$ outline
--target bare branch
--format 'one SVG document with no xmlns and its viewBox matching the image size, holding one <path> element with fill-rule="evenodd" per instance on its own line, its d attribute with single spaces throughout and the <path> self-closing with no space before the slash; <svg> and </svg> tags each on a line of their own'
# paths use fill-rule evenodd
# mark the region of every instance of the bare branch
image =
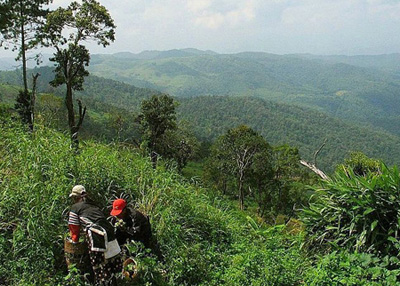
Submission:
<svg viewBox="0 0 400 286">
<path fill-rule="evenodd" d="M 327 141 L 327 138 L 325 138 L 323 143 L 320 147 L 314 154 L 314 158 L 313 165 L 316 166 L 317 164 L 316 159 L 317 161 L 317 157 L 320 152 L 325 145 Z"/>
<path fill-rule="evenodd" d="M 83 123 L 84 118 L 86 113 L 86 105 L 83 109 L 82 107 L 82 103 L 80 99 L 77 99 L 79 110 L 79 121 L 78 119 L 77 129 L 79 130 Z"/>
<path fill-rule="evenodd" d="M 330 179 L 324 172 L 317 168 L 314 164 L 306 162 L 307 161 L 301 160 L 300 159 L 300 164 L 301 164 L 306 167 L 310 169 L 324 180 L 330 180 Z"/>
</svg>

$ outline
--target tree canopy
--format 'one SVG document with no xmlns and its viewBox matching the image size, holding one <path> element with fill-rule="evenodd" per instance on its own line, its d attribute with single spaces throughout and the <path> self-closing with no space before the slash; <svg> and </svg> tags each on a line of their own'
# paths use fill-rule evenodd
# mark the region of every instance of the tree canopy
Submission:
<svg viewBox="0 0 400 286">
<path fill-rule="evenodd" d="M 45 22 L 46 17 L 50 10 L 45 6 L 52 2 L 51 0 L 2 0 L 0 3 L 0 13 L 2 16 L 0 22 L 0 32 L 2 36 L 0 40 L 0 46 L 3 46 L 7 49 L 11 49 L 18 52 L 16 60 L 21 60 L 22 64 L 22 72 L 24 89 L 19 94 L 18 101 L 16 107 L 20 114 L 23 122 L 28 123 L 31 130 L 33 130 L 35 93 L 36 82 L 38 75 L 33 76 L 32 90 L 31 94 L 28 89 L 27 68 L 27 60 L 28 62 L 27 52 L 40 44 L 41 33 L 41 29 Z M 35 58 L 37 62 L 41 61 L 39 53 Z"/>
<path fill-rule="evenodd" d="M 76 121 L 73 100 L 73 90 L 82 90 L 84 79 L 89 73 L 86 68 L 89 64 L 90 60 L 89 50 L 82 44 L 87 41 L 95 41 L 104 47 L 108 45 L 114 40 L 115 30 L 116 26 L 107 9 L 95 0 L 85 0 L 81 3 L 73 2 L 66 8 L 59 8 L 48 15 L 47 21 L 41 41 L 47 46 L 53 47 L 56 51 L 50 60 L 56 63 L 55 74 L 55 79 L 50 83 L 54 86 L 59 86 L 65 84 L 67 89 L 65 100 L 68 112 L 68 123 L 70 128 L 71 138 L 78 145 L 78 131 L 82 125 L 86 109 L 82 109 L 82 105 L 79 101 L 79 117 Z"/>
<path fill-rule="evenodd" d="M 141 113 L 138 118 L 141 123 L 144 141 L 147 142 L 147 147 L 150 151 L 154 168 L 156 166 L 158 154 L 162 153 L 163 135 L 169 130 L 174 130 L 177 128 L 176 119 L 175 104 L 173 98 L 165 94 L 163 95 L 153 95 L 150 99 L 142 101 L 141 108 Z"/>
</svg>

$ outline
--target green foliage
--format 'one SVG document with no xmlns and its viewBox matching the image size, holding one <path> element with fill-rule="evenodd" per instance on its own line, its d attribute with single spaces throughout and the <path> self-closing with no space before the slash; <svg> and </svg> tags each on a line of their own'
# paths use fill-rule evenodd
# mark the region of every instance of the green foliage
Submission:
<svg viewBox="0 0 400 286">
<path fill-rule="evenodd" d="M 264 218 L 270 218 L 282 213 L 293 216 L 295 207 L 307 204 L 308 194 L 304 184 L 312 182 L 312 178 L 299 164 L 300 158 L 298 149 L 287 145 L 272 147 L 257 133 L 245 126 L 240 126 L 236 129 L 231 129 L 217 140 L 212 147 L 211 155 L 204 167 L 204 180 L 222 192 L 223 195 L 230 195 L 234 194 L 233 190 L 239 189 L 239 200 L 244 195 L 249 196 L 258 203 L 257 214 Z"/>
<path fill-rule="evenodd" d="M 67 83 L 67 89 L 81 90 L 85 76 L 89 74 L 85 67 L 89 65 L 90 58 L 88 49 L 81 43 L 89 40 L 93 40 L 105 47 L 114 41 L 115 26 L 113 20 L 104 6 L 93 0 L 86 0 L 81 3 L 73 2 L 66 8 L 60 8 L 50 13 L 47 17 L 47 22 L 43 30 L 42 41 L 45 45 L 55 48 L 56 52 L 50 60 L 56 62 L 55 77 L 51 85 L 58 86 Z"/>
<path fill-rule="evenodd" d="M 0 31 L 2 30 L 9 25 L 10 25 L 11 20 L 10 11 L 10 5 L 5 3 L 1 3 L 0 8 L 0 14 L 4 16 L 0 19 Z"/>
<path fill-rule="evenodd" d="M 105 7 L 101 5 L 96 0 L 85 0 L 81 3 L 73 2 L 66 8 L 60 8 L 50 13 L 47 17 L 47 22 L 43 29 L 43 33 L 39 40 L 46 46 L 54 48 L 56 51 L 50 61 L 56 62 L 55 73 L 55 78 L 50 83 L 55 87 L 65 84 L 66 88 L 65 100 L 68 113 L 68 123 L 70 128 L 71 138 L 77 147 L 78 141 L 77 136 L 84 119 L 86 108 L 82 113 L 82 108 L 79 100 L 79 121 L 75 123 L 75 112 L 73 102 L 73 90 L 83 90 L 84 77 L 90 75 L 86 68 L 89 64 L 90 58 L 89 50 L 82 43 L 91 40 L 95 41 L 104 47 L 114 41 L 115 27 L 113 20 Z"/>
<path fill-rule="evenodd" d="M 143 140 L 147 142 L 147 146 L 151 153 L 152 162 L 154 167 L 157 162 L 157 155 L 159 154 L 163 155 L 163 151 L 169 148 L 165 148 L 166 142 L 163 142 L 164 134 L 169 130 L 175 130 L 177 126 L 176 121 L 175 104 L 173 98 L 165 94 L 160 96 L 154 95 L 149 100 L 143 100 L 141 106 L 141 112 L 139 116 L 139 120 L 142 128 Z"/>
<path fill-rule="evenodd" d="M 68 137 L 61 134 L 39 126 L 32 136 L 8 121 L 0 127 L 1 138 L 0 143 L 0 177 L 2 188 L 0 195 L 0 281 L 7 285 L 71 285 L 65 280 L 66 270 L 63 255 L 63 235 L 67 228 L 65 213 L 70 205 L 67 195 L 74 184 L 84 184 L 93 200 L 108 213 L 108 199 L 123 193 L 135 200 L 140 209 L 150 216 L 152 226 L 165 259 L 164 263 L 155 265 L 153 260 L 145 260 L 146 273 L 158 273 L 158 268 L 166 273 L 159 285 L 239 285 L 299 285 L 307 266 L 307 260 L 299 251 L 301 237 L 289 236 L 277 231 L 264 235 L 265 225 L 255 231 L 244 214 L 231 207 L 230 203 L 214 197 L 206 190 L 183 183 L 176 173 L 152 169 L 150 162 L 142 158 L 132 149 L 111 144 L 103 145 L 90 142 L 83 143 L 79 155 L 70 149 Z"/>
<path fill-rule="evenodd" d="M 307 201 L 310 195 L 307 191 L 306 184 L 312 184 L 315 180 L 313 174 L 310 174 L 304 167 L 300 166 L 300 155 L 297 148 L 286 145 L 274 146 L 271 153 L 271 166 L 269 187 L 270 191 L 268 195 L 265 197 L 262 205 L 264 209 L 269 209 L 272 214 L 286 214 L 293 217 L 295 214 L 295 210 L 307 205 Z"/>
<path fill-rule="evenodd" d="M 162 141 L 163 143 L 160 147 L 160 152 L 163 156 L 164 159 L 168 158 L 174 160 L 176 163 L 178 172 L 182 172 L 183 168 L 187 165 L 188 161 L 194 159 L 199 149 L 199 143 L 197 139 L 189 129 L 185 127 L 180 126 L 173 130 L 167 130 L 162 137 Z"/>
<path fill-rule="evenodd" d="M 342 163 L 344 158 L 352 151 L 360 151 L 372 157 L 380 158 L 389 165 L 394 164 L 400 160 L 399 145 L 400 141 L 398 137 L 369 126 L 359 127 L 342 121 L 313 110 L 285 104 L 280 104 L 252 97 L 209 97 L 179 98 L 179 105 L 176 109 L 178 122 L 183 120 L 189 123 L 195 136 L 202 141 L 211 142 L 223 134 L 229 129 L 244 123 L 265 137 L 271 145 L 278 145 L 287 144 L 298 148 L 302 159 L 312 161 L 314 153 L 326 138 L 327 142 L 320 155 L 318 165 L 323 171 L 332 172 L 337 164 Z M 80 98 L 84 98 L 88 108 L 88 114 L 92 111 L 97 113 L 140 112 L 141 101 L 159 93 L 153 90 L 135 87 L 112 80 L 89 76 L 85 82 L 83 91 L 76 92 L 75 95 Z M 64 96 L 66 89 L 56 89 L 49 87 L 48 83 L 55 76 L 50 68 L 41 68 L 34 71 L 41 74 L 38 80 L 38 91 Z M 16 85 L 21 85 L 18 72 L 0 72 L 0 81 Z M 106 122 L 106 118 L 98 116 L 92 119 L 101 119 L 90 129 L 99 133 L 101 124 Z M 123 137 L 129 138 L 128 131 Z M 84 124 L 81 133 L 85 130 Z"/>
<path fill-rule="evenodd" d="M 16 105 L 15 103 L 15 108 L 20 116 L 23 123 L 28 124 L 32 124 L 31 102 L 31 93 L 26 94 L 23 90 L 20 90 L 18 95 Z"/>
<path fill-rule="evenodd" d="M 96 64 L 90 67 L 96 75 L 126 82 L 141 87 L 153 88 L 177 97 L 218 96 L 241 96 L 258 97 L 279 103 L 294 104 L 322 112 L 341 120 L 345 119 L 360 126 L 371 126 L 380 127 L 394 134 L 400 135 L 400 127 L 392 122 L 399 121 L 399 99 L 397 95 L 400 91 L 399 79 L 397 75 L 398 56 L 394 55 L 384 55 L 368 61 L 366 56 L 356 59 L 349 57 L 329 60 L 329 57 L 318 57 L 299 55 L 277 55 L 262 53 L 244 53 L 225 55 L 202 53 L 198 54 L 181 51 L 152 52 L 156 55 L 145 58 L 141 55 L 96 55 Z M 392 66 L 390 73 L 377 70 L 382 64 Z M 234 126 L 241 124 L 251 125 L 246 122 L 236 122 Z M 370 65 L 369 61 L 375 62 Z"/>
<path fill-rule="evenodd" d="M 332 180 L 323 182 L 321 187 L 315 189 L 316 193 L 308 208 L 303 211 L 302 218 L 309 231 L 310 238 L 314 245 L 323 244 L 328 244 L 333 247 L 338 247 L 360 252 L 376 253 L 380 255 L 396 255 L 398 251 L 398 235 L 400 228 L 400 218 L 399 214 L 400 204 L 399 194 L 400 176 L 397 168 L 388 168 L 384 165 L 380 166 L 381 173 L 369 173 L 364 177 L 355 175 L 351 168 L 344 168 L 336 172 Z"/>
<path fill-rule="evenodd" d="M 29 0 L 25 1 L 13 0 L 5 0 L 0 2 L 0 6 L 4 13 L 1 13 L 3 19 L 8 18 L 7 20 L 2 20 L 0 24 L 0 32 L 2 36 L 0 39 L 0 47 L 3 46 L 7 49 L 11 46 L 13 51 L 18 51 L 16 60 L 22 60 L 23 90 L 19 92 L 16 107 L 20 115 L 23 122 L 29 125 L 30 129 L 33 130 L 34 112 L 34 94 L 28 90 L 27 69 L 27 52 L 35 48 L 39 45 L 39 40 L 41 29 L 43 25 L 49 9 L 43 8 L 53 1 L 51 0 Z M 36 55 L 36 61 L 40 62 L 39 55 Z M 35 85 L 35 79 L 33 79 L 33 85 Z"/>
<path fill-rule="evenodd" d="M 400 141 L 399 137 L 368 126 L 359 127 L 334 118 L 313 110 L 285 104 L 280 104 L 251 97 L 246 98 L 240 97 L 210 97 L 180 98 L 177 113 L 178 118 L 188 121 L 193 127 L 196 136 L 205 141 L 213 141 L 228 130 L 241 124 L 245 124 L 261 134 L 272 146 L 287 144 L 298 148 L 302 159 L 312 161 L 314 153 L 326 138 L 327 143 L 319 155 L 318 165 L 323 171 L 332 172 L 337 164 L 341 163 L 346 156 L 352 151 L 360 151 L 372 157 L 380 158 L 389 165 L 399 162 L 400 158 L 399 147 Z"/>
<path fill-rule="evenodd" d="M 394 263 L 398 265 L 398 259 L 394 257 L 390 258 L 386 257 L 382 259 L 370 254 L 362 253 L 337 252 L 335 251 L 325 256 L 320 258 L 315 268 L 306 275 L 305 284 L 309 286 L 391 286 L 400 285 L 398 278 L 400 274 L 399 270 L 389 270 L 388 266 L 393 265 Z"/>
<path fill-rule="evenodd" d="M 131 253 L 133 258 L 136 263 L 135 271 L 137 274 L 132 284 L 132 282 L 128 280 L 126 284 L 129 285 L 167 285 L 164 279 L 163 275 L 165 276 L 166 273 L 162 266 L 155 256 L 151 254 L 151 250 L 145 248 L 143 244 L 140 242 L 131 241 L 130 243 L 126 245 L 129 253 Z"/>
<path fill-rule="evenodd" d="M 16 0 L 3 0 L 0 4 L 0 9 L 5 12 L 1 13 L 2 17 L 0 29 L 3 38 L 0 41 L 1 44 L 7 48 L 11 48 L 18 51 L 18 59 L 23 57 L 24 65 L 26 64 L 25 53 L 29 50 L 35 47 L 38 43 L 35 36 L 38 36 L 39 29 L 43 24 L 46 16 L 49 10 L 43 7 L 52 2 L 52 0 L 37 0 L 33 1 L 29 0 L 22 1 Z"/>
<path fill-rule="evenodd" d="M 81 274 L 79 269 L 73 264 L 72 264 L 68 266 L 68 272 L 67 276 L 65 276 L 63 285 L 68 286 L 81 286 L 90 285 L 89 283 L 85 283 L 85 281 Z"/>
<path fill-rule="evenodd" d="M 378 173 L 380 172 L 381 161 L 374 159 L 369 158 L 364 154 L 361 152 L 352 152 L 349 157 L 350 158 L 346 158 L 344 164 L 337 167 L 338 169 L 343 167 L 343 165 L 348 167 L 352 168 L 353 171 L 355 175 L 364 176 L 371 172 Z"/>
<path fill-rule="evenodd" d="M 208 170 L 213 173 L 217 182 L 221 180 L 226 182 L 226 175 L 230 176 L 236 180 L 237 185 L 240 208 L 244 209 L 244 201 L 245 193 L 244 186 L 245 182 L 249 180 L 249 176 L 254 165 L 257 156 L 259 157 L 266 153 L 270 147 L 263 137 L 253 130 L 245 125 L 243 125 L 230 129 L 215 142 L 212 148 L 212 153 Z M 261 172 L 263 168 L 268 167 L 268 164 L 258 164 L 259 169 L 253 170 L 253 173 Z"/>
</svg>

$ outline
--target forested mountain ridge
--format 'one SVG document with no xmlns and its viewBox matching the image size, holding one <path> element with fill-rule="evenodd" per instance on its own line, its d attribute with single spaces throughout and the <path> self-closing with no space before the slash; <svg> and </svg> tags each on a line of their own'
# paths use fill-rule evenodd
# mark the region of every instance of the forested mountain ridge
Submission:
<svg viewBox="0 0 400 286">
<path fill-rule="evenodd" d="M 152 57 L 142 58 L 138 56 L 125 57 L 120 55 L 94 55 L 91 67 L 92 74 L 125 82 L 141 87 L 146 87 L 166 92 L 174 96 L 184 97 L 211 95 L 255 96 L 270 100 L 303 106 L 325 112 L 337 118 L 344 119 L 357 124 L 368 123 L 400 136 L 400 125 L 393 122 L 400 122 L 400 80 L 399 76 L 390 69 L 380 70 L 376 67 L 388 65 L 388 60 L 383 56 L 369 57 L 372 64 L 361 66 L 362 60 L 354 57 L 345 62 L 342 58 L 299 55 L 278 55 L 249 52 L 234 54 L 196 54 L 176 50 L 162 53 L 154 53 Z"/>
<path fill-rule="evenodd" d="M 324 112 L 334 117 L 364 126 L 367 124 L 382 128 L 396 135 L 400 135 L 400 81 L 397 68 L 400 58 L 398 54 L 374 56 L 350 56 L 279 55 L 257 52 L 246 52 L 234 54 L 218 54 L 211 51 L 202 51 L 194 49 L 184 49 L 165 51 L 146 51 L 138 54 L 126 53 L 92 55 L 90 70 L 93 75 L 116 80 L 140 87 L 149 88 L 180 97 L 211 95 L 254 96 L 274 101 L 298 105 Z"/>
<path fill-rule="evenodd" d="M 83 91 L 76 91 L 76 95 L 79 97 L 87 97 L 92 100 L 96 100 L 104 103 L 108 103 L 114 106 L 134 111 L 138 110 L 141 100 L 154 94 L 160 94 L 160 92 L 152 89 L 141 88 L 114 80 L 93 76 L 89 76 L 85 81 Z M 30 71 L 33 73 L 39 73 L 40 75 L 37 82 L 37 88 L 39 92 L 46 93 L 52 93 L 56 95 L 63 96 L 65 91 L 63 88 L 54 88 L 48 83 L 54 79 L 54 74 L 51 67 L 41 67 Z M 21 77 L 19 69 L 12 71 L 0 71 L 0 83 L 17 86 L 21 86 Z"/>
<path fill-rule="evenodd" d="M 381 158 L 388 164 L 398 163 L 400 159 L 400 138 L 383 131 L 378 130 L 370 126 L 360 127 L 347 123 L 312 109 L 268 101 L 255 97 L 232 97 L 202 96 L 189 98 L 175 98 L 179 103 L 177 109 L 178 119 L 187 123 L 199 139 L 206 141 L 212 141 L 229 129 L 241 124 L 246 124 L 261 133 L 271 145 L 288 144 L 299 148 L 302 156 L 306 159 L 311 160 L 313 154 L 326 138 L 328 142 L 319 157 L 320 166 L 327 170 L 332 170 L 351 151 L 361 151 L 372 157 Z M 111 128 L 116 116 L 123 115 L 125 119 L 126 138 L 136 135 L 134 123 L 134 114 L 138 112 L 142 100 L 158 93 L 154 90 L 138 88 L 127 84 L 94 76 L 88 76 L 84 86 L 85 90 L 76 93 L 88 107 L 88 120 L 84 125 L 82 132 L 85 133 L 88 129 L 97 130 L 100 136 L 112 136 L 115 132 L 111 133 L 106 130 Z M 41 75 L 38 83 L 39 91 L 62 95 L 64 90 L 51 88 L 48 83 L 53 75 L 50 68 L 39 68 Z M 0 82 L 13 82 L 18 85 L 18 72 L 0 72 Z M 3 84 L 0 90 L 0 101 L 3 94 L 7 93 L 7 85 Z M 58 104 L 62 106 L 61 97 Z"/>
<path fill-rule="evenodd" d="M 207 140 L 213 140 L 227 130 L 241 124 L 246 124 L 259 132 L 273 145 L 287 144 L 298 147 L 302 156 L 308 160 L 312 160 L 314 153 L 327 138 L 327 142 L 319 157 L 319 162 L 321 167 L 327 170 L 331 170 L 347 156 L 352 151 L 361 151 L 372 157 L 381 158 L 388 164 L 398 164 L 400 156 L 400 137 L 369 127 L 364 128 L 344 122 L 320 112 L 305 108 L 291 105 L 267 101 L 257 98 L 247 97 L 210 97 L 205 96 L 193 98 L 179 98 L 178 114 L 181 119 L 191 123 L 196 134 Z"/>
<path fill-rule="evenodd" d="M 302 54 L 295 54 L 292 56 L 308 59 L 314 59 L 327 62 L 336 63 L 343 63 L 356 66 L 370 68 L 375 68 L 382 71 L 393 72 L 399 75 L 400 71 L 400 53 L 392 53 L 394 54 L 372 55 L 360 55 L 354 56 L 336 55 L 326 56 L 328 55 L 320 56 L 322 55 Z"/>
</svg>

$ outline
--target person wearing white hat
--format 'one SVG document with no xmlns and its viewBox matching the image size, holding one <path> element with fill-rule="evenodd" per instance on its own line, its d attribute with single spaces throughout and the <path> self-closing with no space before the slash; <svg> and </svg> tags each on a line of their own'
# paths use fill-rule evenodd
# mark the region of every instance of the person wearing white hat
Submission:
<svg viewBox="0 0 400 286">
<path fill-rule="evenodd" d="M 108 222 L 105 216 L 100 209 L 88 200 L 87 193 L 85 187 L 81 185 L 77 185 L 73 187 L 69 196 L 74 202 L 70 210 L 68 224 L 71 238 L 73 242 L 78 242 L 81 228 L 84 230 L 89 248 L 89 254 L 95 278 L 96 285 L 116 285 L 115 273 L 122 271 L 122 263 L 120 255 L 121 250 L 116 239 L 113 226 Z"/>
</svg>

